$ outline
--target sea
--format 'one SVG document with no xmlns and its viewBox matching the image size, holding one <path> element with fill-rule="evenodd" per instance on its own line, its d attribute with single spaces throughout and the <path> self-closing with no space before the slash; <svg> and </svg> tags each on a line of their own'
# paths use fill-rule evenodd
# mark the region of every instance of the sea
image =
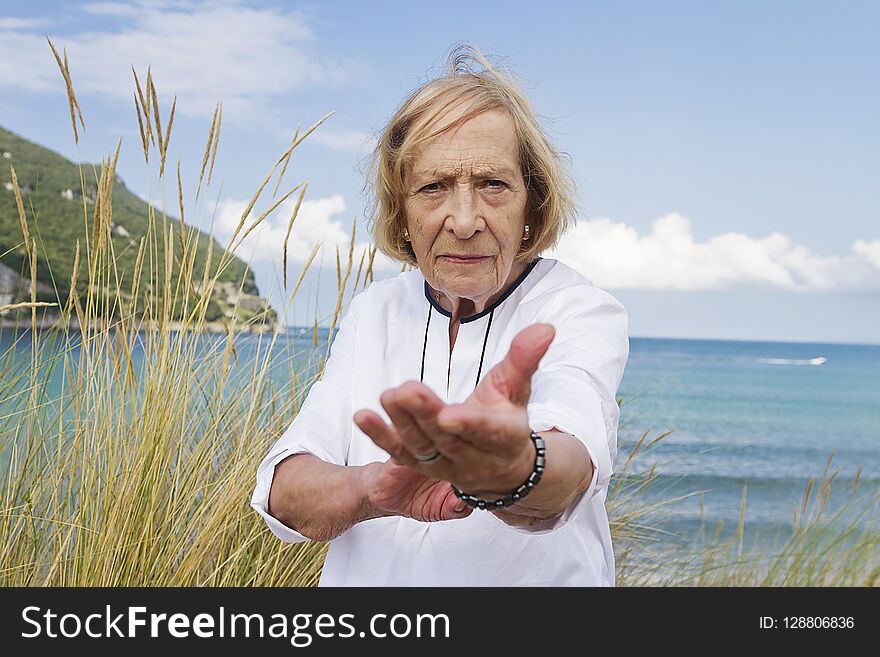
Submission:
<svg viewBox="0 0 880 657">
<path fill-rule="evenodd" d="M 825 508 L 819 519 L 838 522 L 838 527 L 876 528 L 877 509 L 859 517 L 880 486 L 880 345 L 868 345 L 630 338 L 630 354 L 618 396 L 622 398 L 617 465 L 625 462 L 634 445 L 648 432 L 643 444 L 671 430 L 648 451 L 633 459 L 630 469 L 636 474 L 654 468 L 648 499 L 679 500 L 659 507 L 657 514 L 674 540 L 697 540 L 699 534 L 734 537 L 743 510 L 743 541 L 759 547 L 785 540 L 791 535 L 796 507 L 802 512 L 805 495 L 813 479 L 807 512 L 817 513 L 817 484 L 825 477 L 832 478 Z"/>
<path fill-rule="evenodd" d="M 854 500 L 854 491 L 864 498 L 880 490 L 880 345 L 861 345 L 645 338 L 631 337 L 629 358 L 618 394 L 622 406 L 613 486 L 632 487 L 650 477 L 650 483 L 633 500 L 656 506 L 645 521 L 660 540 L 683 542 L 735 536 L 744 507 L 742 539 L 758 546 L 786 539 L 791 533 L 797 506 L 799 514 L 810 481 L 819 482 L 824 475 L 833 478 L 824 516 L 840 508 L 841 518 L 855 517 L 859 527 L 877 520 L 877 509 L 866 520 L 857 518 L 866 503 Z M 301 372 L 313 369 L 327 349 L 329 329 L 318 329 L 316 347 L 312 328 L 291 328 L 275 342 L 280 355 L 294 355 Z M 269 343 L 269 336 L 242 334 L 235 341 L 240 372 L 247 372 L 252 355 Z M 12 329 L 0 330 L 0 355 L 12 348 L 29 360 L 30 336 L 20 329 L 14 344 Z M 206 344 L 223 345 L 224 336 L 205 336 Z M 289 376 L 289 365 L 272 373 L 276 380 Z M 815 503 L 818 485 L 813 483 L 810 500 Z M 135 364 L 143 361 L 143 353 L 134 353 Z M 640 449 L 630 458 L 640 440 Z"/>
</svg>

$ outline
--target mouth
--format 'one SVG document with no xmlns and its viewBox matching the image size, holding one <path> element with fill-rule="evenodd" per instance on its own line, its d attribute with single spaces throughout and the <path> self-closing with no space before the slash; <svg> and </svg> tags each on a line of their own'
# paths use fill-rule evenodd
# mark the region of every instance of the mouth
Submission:
<svg viewBox="0 0 880 657">
<path fill-rule="evenodd" d="M 491 258 L 493 256 L 474 254 L 454 254 L 451 253 L 447 254 L 442 254 L 438 257 L 454 264 L 477 264 L 485 261 Z"/>
</svg>

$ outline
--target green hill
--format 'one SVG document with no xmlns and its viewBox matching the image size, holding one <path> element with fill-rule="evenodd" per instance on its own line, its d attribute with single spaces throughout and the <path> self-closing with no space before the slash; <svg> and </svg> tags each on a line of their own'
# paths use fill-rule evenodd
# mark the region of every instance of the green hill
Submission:
<svg viewBox="0 0 880 657">
<path fill-rule="evenodd" d="M 29 268 L 11 180 L 10 167 L 14 167 L 24 203 L 31 235 L 37 239 L 38 260 L 37 273 L 37 299 L 44 301 L 64 303 L 68 297 L 77 239 L 80 243 L 81 260 L 77 289 L 81 293 L 85 290 L 88 274 L 85 259 L 86 234 L 79 166 L 55 153 L 0 127 L 0 306 L 30 299 Z M 111 230 L 120 275 L 125 271 L 124 286 L 129 290 L 140 240 L 148 231 L 148 204 L 128 190 L 117 174 L 112 191 L 113 224 Z M 245 262 L 236 257 L 220 276 L 207 311 L 206 321 L 215 322 L 232 317 L 234 304 L 238 300 L 237 321 L 247 321 L 266 307 L 266 301 L 259 296 L 253 272 Z M 85 185 L 86 206 L 90 230 L 100 166 L 85 164 L 82 169 Z M 207 254 L 209 236 L 199 231 L 195 261 L 195 278 L 200 280 Z M 212 257 L 213 272 L 224 250 L 215 240 Z M 177 219 L 169 217 L 177 241 L 182 226 Z M 148 283 L 148 268 L 145 263 L 142 287 Z M 161 231 L 161 212 L 156 211 L 154 217 Z M 270 310 L 267 323 L 274 324 L 276 315 Z M 243 279 L 242 294 L 237 293 Z"/>
</svg>

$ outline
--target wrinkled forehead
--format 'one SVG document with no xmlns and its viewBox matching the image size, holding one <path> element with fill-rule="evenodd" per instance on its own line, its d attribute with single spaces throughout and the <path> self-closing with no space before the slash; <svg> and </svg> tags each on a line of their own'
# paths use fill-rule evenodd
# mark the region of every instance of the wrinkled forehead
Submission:
<svg viewBox="0 0 880 657">
<path fill-rule="evenodd" d="M 493 178 L 506 179 L 515 178 L 517 174 L 516 163 L 507 158 L 484 156 L 470 152 L 459 152 L 457 155 L 446 151 L 443 156 L 435 158 L 426 156 L 419 159 L 414 163 L 412 170 L 408 175 L 408 179 L 415 183 L 430 180 L 446 180 L 462 178 L 488 179 Z"/>
<path fill-rule="evenodd" d="M 490 177 L 494 175 L 514 175 L 519 166 L 519 154 L 517 134 L 512 117 L 503 109 L 489 109 L 469 118 L 462 119 L 463 110 L 457 109 L 438 119 L 438 127 L 431 131 L 434 135 L 422 140 L 414 145 L 407 160 L 405 175 L 408 179 L 440 176 L 446 178 L 467 175 L 477 177 Z"/>
</svg>

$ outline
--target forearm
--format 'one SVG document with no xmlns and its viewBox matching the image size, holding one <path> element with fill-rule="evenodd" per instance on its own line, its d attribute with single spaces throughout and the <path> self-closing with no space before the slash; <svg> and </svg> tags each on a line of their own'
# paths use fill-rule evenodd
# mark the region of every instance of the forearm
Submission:
<svg viewBox="0 0 880 657">
<path fill-rule="evenodd" d="M 546 445 L 546 465 L 540 481 L 523 500 L 503 510 L 493 511 L 499 518 L 512 525 L 536 524 L 542 520 L 554 517 L 564 512 L 579 494 L 585 491 L 591 482 L 593 474 L 592 462 L 584 444 L 572 435 L 556 431 L 539 432 Z"/>
<path fill-rule="evenodd" d="M 308 453 L 301 453 L 290 456 L 276 465 L 269 497 L 269 513 L 278 520 L 312 540 L 329 541 L 341 534 L 357 523 L 381 515 L 369 503 L 365 492 L 364 479 L 368 466 L 344 466 L 328 463 Z"/>
</svg>

